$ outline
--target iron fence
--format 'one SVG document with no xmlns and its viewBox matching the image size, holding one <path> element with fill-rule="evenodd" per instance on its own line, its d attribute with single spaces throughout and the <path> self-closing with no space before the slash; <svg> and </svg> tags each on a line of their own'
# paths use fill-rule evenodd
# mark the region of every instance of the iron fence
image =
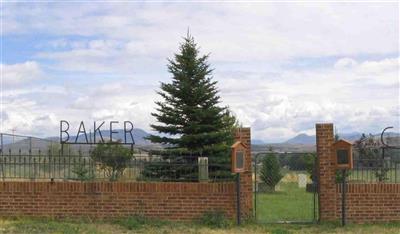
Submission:
<svg viewBox="0 0 400 234">
<path fill-rule="evenodd" d="M 166 153 L 166 151 L 144 151 L 136 149 L 132 152 L 132 158 L 125 163 L 120 171 L 116 171 L 119 167 L 114 168 L 103 163 L 96 161 L 90 156 L 90 152 L 85 152 L 71 153 L 71 151 L 64 153 L 60 151 L 38 151 L 34 153 L 31 151 L 26 152 L 22 151 L 12 152 L 13 151 L 3 152 L 0 156 L 0 177 L 4 180 L 74 180 L 78 181 L 97 180 L 147 181 L 216 181 L 233 180 L 234 178 L 230 172 L 231 168 L 229 160 L 223 160 L 210 157 L 202 157 L 202 155 L 188 154 Z"/>
<path fill-rule="evenodd" d="M 400 183 L 400 149 L 394 148 L 376 147 L 378 148 L 369 148 L 367 153 L 361 153 L 356 149 L 353 150 L 353 169 L 349 170 L 347 179 L 349 183 L 377 183 L 375 182 L 384 183 Z"/>
</svg>

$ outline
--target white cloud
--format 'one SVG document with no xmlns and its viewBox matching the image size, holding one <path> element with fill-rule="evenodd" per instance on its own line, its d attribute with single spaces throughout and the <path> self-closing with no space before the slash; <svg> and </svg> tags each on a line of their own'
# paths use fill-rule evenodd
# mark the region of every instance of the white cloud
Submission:
<svg viewBox="0 0 400 234">
<path fill-rule="evenodd" d="M 253 126 L 253 137 L 274 141 L 283 140 L 302 132 L 312 133 L 315 122 L 330 121 L 337 123 L 341 132 L 356 131 L 374 132 L 385 126 L 398 124 L 399 110 L 399 59 L 392 55 L 398 53 L 399 25 L 398 4 L 365 3 L 361 4 L 296 3 L 262 3 L 246 4 L 214 3 L 210 4 L 196 3 L 163 4 L 155 3 L 128 3 L 86 4 L 82 3 L 18 4 L 6 3 L 4 35 L 10 37 L 40 35 L 49 36 L 50 40 L 45 39 L 40 42 L 39 52 L 32 56 L 44 67 L 55 72 L 58 83 L 39 82 L 44 72 L 36 61 L 4 66 L 4 85 L 11 87 L 3 92 L 5 98 L 4 113 L 6 130 L 14 126 L 23 126 L 27 133 L 38 133 L 37 128 L 53 133 L 58 130 L 58 119 L 68 119 L 74 124 L 82 119 L 89 121 L 106 119 L 133 120 L 137 126 L 149 130 L 149 124 L 155 120 L 149 115 L 154 109 L 154 102 L 158 97 L 154 91 L 158 86 L 158 81 L 167 81 L 170 75 L 166 69 L 166 58 L 172 56 L 189 26 L 204 53 L 212 52 L 210 60 L 216 70 L 214 77 L 218 81 L 223 103 L 230 106 L 243 124 Z M 289 63 L 302 63 L 308 59 L 322 60 L 339 58 L 335 63 L 318 67 L 312 63 L 302 69 L 284 67 Z"/>
<path fill-rule="evenodd" d="M 281 3 L 232 4 L 228 3 L 210 4 L 195 3 L 179 4 L 138 3 L 120 4 L 75 4 L 8 4 L 8 12 L 5 17 L 5 25 L 15 25 L 6 31 L 7 34 L 46 33 L 62 36 L 68 35 L 99 36 L 108 40 L 121 40 L 135 43 L 127 47 L 137 52 L 145 52 L 149 56 L 168 57 L 172 48 L 176 48 L 176 44 L 189 26 L 205 51 L 212 51 L 215 60 L 227 61 L 268 60 L 302 57 L 312 57 L 353 55 L 361 53 L 376 54 L 392 53 L 398 50 L 398 4 L 383 4 L 373 3 L 353 4 L 311 3 L 307 4 Z"/>
<path fill-rule="evenodd" d="M 343 58 L 341 59 L 340 59 L 335 63 L 334 67 L 337 69 L 343 69 L 352 68 L 357 65 L 357 63 L 354 59 L 348 58 Z"/>
<path fill-rule="evenodd" d="M 6 86 L 6 87 L 26 84 L 32 81 L 40 78 L 42 74 L 42 72 L 38 63 L 34 61 L 28 61 L 24 63 L 13 64 L 9 65 L 10 64 L 0 64 L 2 71 L 2 85 Z"/>
<path fill-rule="evenodd" d="M 267 77 L 241 74 L 241 77 L 232 78 L 224 77 L 220 79 L 223 86 L 222 93 L 223 99 L 234 111 L 244 124 L 252 126 L 254 137 L 269 140 L 275 139 L 279 141 L 302 132 L 311 133 L 316 122 L 335 122 L 342 132 L 376 132 L 389 125 L 399 125 L 398 113 L 399 101 L 399 86 L 398 67 L 391 64 L 398 58 L 373 61 L 362 61 L 351 66 L 346 69 L 337 69 L 336 63 L 333 67 L 320 70 L 294 71 L 287 70 L 280 73 L 278 79 Z M 365 64 L 374 64 L 374 69 L 365 69 Z"/>
</svg>

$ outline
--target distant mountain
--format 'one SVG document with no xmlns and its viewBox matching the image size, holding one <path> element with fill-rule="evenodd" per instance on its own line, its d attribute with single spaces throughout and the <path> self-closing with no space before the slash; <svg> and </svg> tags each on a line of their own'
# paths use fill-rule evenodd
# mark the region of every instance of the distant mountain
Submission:
<svg viewBox="0 0 400 234">
<path fill-rule="evenodd" d="M 147 145 L 152 144 L 151 142 L 145 139 L 145 138 L 149 136 L 150 134 L 141 129 L 138 128 L 134 128 L 132 132 L 133 138 L 135 142 L 136 145 Z M 125 133 L 123 129 L 114 129 L 115 133 L 112 134 L 113 139 L 111 140 L 115 141 L 119 140 L 123 142 L 125 141 Z M 110 139 L 110 134 L 109 130 L 104 130 L 100 131 L 102 136 L 105 141 L 109 141 Z M 85 135 L 81 133 L 78 137 L 77 142 L 86 142 Z M 93 142 L 94 140 L 94 134 L 92 133 L 87 133 L 87 137 L 89 142 Z M 132 142 L 131 137 L 129 133 L 126 134 L 127 143 L 131 143 Z M 76 138 L 76 136 L 70 136 L 69 142 L 74 142 Z M 97 142 L 101 140 L 100 135 L 99 133 L 96 133 L 96 140 Z"/>
<path fill-rule="evenodd" d="M 50 148 L 52 144 L 59 143 L 59 137 L 54 136 L 43 139 L 33 137 L 31 138 L 28 137 L 21 140 L 22 139 L 15 138 L 14 144 L 11 137 L 11 141 L 3 142 L 3 152 L 7 152 L 10 150 L 13 152 L 18 152 L 20 149 L 22 153 L 27 153 L 30 148 L 35 151 L 39 149 L 44 152 Z M 143 130 L 138 128 L 134 128 L 132 132 L 133 138 L 135 142 L 135 147 L 139 146 L 141 148 L 157 148 L 161 146 L 154 144 L 144 138 L 150 135 Z M 117 129 L 113 131 L 117 132 L 113 134 L 113 141 L 122 140 L 120 141 L 124 142 L 124 133 L 123 129 Z M 110 138 L 108 130 L 102 130 L 101 133 L 105 141 L 108 141 Z M 88 145 L 71 145 L 72 148 L 76 150 L 82 148 L 86 148 L 91 147 Z M 86 142 L 84 134 L 79 134 L 77 142 Z M 94 140 L 93 137 L 93 133 L 87 133 L 87 137 L 89 142 Z M 76 136 L 71 135 L 68 142 L 75 142 Z M 127 142 L 130 143 L 131 142 L 131 138 L 128 132 L 127 137 Z M 96 141 L 100 140 L 99 132 L 96 135 Z"/>
<path fill-rule="evenodd" d="M 300 134 L 290 139 L 283 143 L 290 144 L 297 144 L 314 145 L 316 142 L 315 134 L 310 136 L 306 134 Z"/>
<path fill-rule="evenodd" d="M 290 139 L 283 143 L 290 144 L 298 144 L 311 145 L 315 145 L 316 143 L 316 136 L 314 135 L 300 134 Z M 345 139 L 352 142 L 357 140 L 361 137 L 361 133 L 355 132 L 351 132 L 353 133 L 346 133 L 340 134 L 339 132 L 339 136 L 341 139 Z"/>
<path fill-rule="evenodd" d="M 314 135 L 300 134 L 284 142 L 284 144 L 298 144 L 311 145 L 315 145 L 316 143 L 316 136 Z M 362 133 L 356 132 L 353 132 L 349 133 L 339 133 L 339 137 L 340 139 L 344 139 L 348 141 L 353 142 L 360 139 Z M 384 134 L 389 134 L 390 136 L 399 137 L 400 135 L 399 133 L 392 132 L 388 132 Z M 380 137 L 380 133 L 376 134 L 373 134 L 374 137 Z"/>
<path fill-rule="evenodd" d="M 257 139 L 251 139 L 251 144 L 254 145 L 260 145 L 265 144 L 265 142 L 261 140 Z"/>
</svg>

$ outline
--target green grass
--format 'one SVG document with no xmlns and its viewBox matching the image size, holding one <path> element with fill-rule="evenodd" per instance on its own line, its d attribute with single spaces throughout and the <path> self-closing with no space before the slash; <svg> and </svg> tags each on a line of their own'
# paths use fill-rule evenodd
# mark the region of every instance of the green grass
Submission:
<svg viewBox="0 0 400 234">
<path fill-rule="evenodd" d="M 257 208 L 257 220 L 261 222 L 295 221 L 313 221 L 313 198 L 314 194 L 306 192 L 305 188 L 298 188 L 298 184 L 294 182 L 289 182 L 285 183 L 280 183 L 278 191 L 270 193 L 258 193 L 256 201 Z"/>
<path fill-rule="evenodd" d="M 400 223 L 374 224 L 369 224 L 359 225 L 351 224 L 345 227 L 341 227 L 338 223 L 308 224 L 307 225 L 291 224 L 257 224 L 249 222 L 239 226 L 232 225 L 222 228 L 218 228 L 201 225 L 197 223 L 163 222 L 134 217 L 128 219 L 104 222 L 76 221 L 60 221 L 49 219 L 0 219 L 0 233 L 17 234 L 29 233 L 51 234 L 58 233 L 73 234 L 77 233 L 94 234 L 100 234 L 139 233 L 161 233 L 170 234 L 180 233 L 189 234 L 193 233 L 200 234 L 247 234 L 252 233 L 256 234 L 261 233 L 288 234 L 297 233 L 358 233 L 375 234 L 400 233 Z"/>
</svg>

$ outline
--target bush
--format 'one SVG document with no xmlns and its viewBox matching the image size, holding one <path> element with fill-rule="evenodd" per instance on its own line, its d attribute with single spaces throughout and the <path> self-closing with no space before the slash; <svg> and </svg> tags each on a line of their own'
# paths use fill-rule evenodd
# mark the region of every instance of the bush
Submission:
<svg viewBox="0 0 400 234">
<path fill-rule="evenodd" d="M 94 179 L 94 175 L 93 170 L 89 170 L 88 166 L 80 164 L 79 164 L 73 168 L 72 171 L 72 172 L 76 174 L 77 178 L 75 179 L 82 181 L 86 181 Z"/>
<path fill-rule="evenodd" d="M 127 218 L 125 219 L 118 220 L 114 223 L 120 224 L 119 225 L 124 227 L 129 230 L 141 229 L 142 227 L 146 225 L 150 225 L 154 227 L 160 227 L 167 224 L 168 223 L 167 221 L 163 221 L 156 219 L 150 219 L 138 214 Z"/>
<path fill-rule="evenodd" d="M 128 165 L 129 161 L 131 160 L 133 156 L 129 149 L 124 147 L 120 144 L 110 143 L 106 143 L 102 144 L 98 144 L 95 148 L 91 153 L 91 157 L 95 162 L 100 163 L 100 170 L 104 170 L 110 181 L 114 181 L 119 179 L 122 176 L 125 169 Z"/>
<path fill-rule="evenodd" d="M 200 224 L 205 225 L 209 227 L 216 228 L 225 228 L 230 226 L 232 224 L 231 223 L 226 217 L 225 212 L 221 211 L 209 211 L 207 212 L 206 212 L 200 217 L 199 222 Z"/>
<path fill-rule="evenodd" d="M 280 165 L 277 158 L 274 153 L 269 153 L 267 156 L 262 159 L 262 165 L 260 173 L 260 177 L 261 179 L 265 184 L 268 188 L 269 191 L 275 191 L 275 187 L 279 182 L 282 178 L 283 176 L 280 171 Z"/>
</svg>

